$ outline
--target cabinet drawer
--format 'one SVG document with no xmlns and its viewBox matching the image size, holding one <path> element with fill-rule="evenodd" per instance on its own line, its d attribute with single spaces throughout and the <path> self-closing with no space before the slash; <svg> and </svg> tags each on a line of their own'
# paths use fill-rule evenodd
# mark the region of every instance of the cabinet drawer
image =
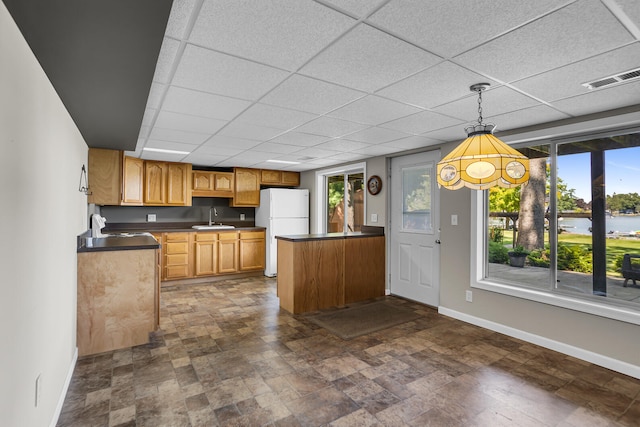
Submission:
<svg viewBox="0 0 640 427">
<path fill-rule="evenodd" d="M 265 237 L 265 232 L 263 231 L 254 231 L 248 232 L 250 231 L 243 231 L 245 232 L 240 232 L 240 239 L 264 239 Z"/>
<path fill-rule="evenodd" d="M 166 264 L 167 266 L 186 265 L 189 263 L 188 254 L 167 254 L 165 258 Z"/>
<path fill-rule="evenodd" d="M 218 238 L 218 240 L 237 240 L 238 238 L 238 232 L 226 232 L 224 233 L 219 233 Z"/>
<path fill-rule="evenodd" d="M 204 233 L 198 232 L 195 236 L 195 240 L 198 241 L 215 241 L 217 237 L 217 233 Z"/>
<path fill-rule="evenodd" d="M 188 252 L 188 242 L 171 242 L 166 244 L 166 249 L 165 254 L 169 255 L 170 254 L 187 254 Z"/>
<path fill-rule="evenodd" d="M 188 241 L 188 238 L 189 234 L 187 233 L 183 233 L 173 232 L 171 233 L 166 233 L 166 240 L 169 241 Z"/>
<path fill-rule="evenodd" d="M 186 278 L 190 276 L 189 271 L 189 265 L 166 265 L 166 279 Z"/>
</svg>

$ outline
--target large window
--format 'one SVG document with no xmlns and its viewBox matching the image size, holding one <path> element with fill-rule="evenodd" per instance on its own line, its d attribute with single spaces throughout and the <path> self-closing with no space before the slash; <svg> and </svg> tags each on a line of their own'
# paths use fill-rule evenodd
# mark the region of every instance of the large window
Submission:
<svg viewBox="0 0 640 427">
<path fill-rule="evenodd" d="M 632 276 L 640 273 L 640 201 L 638 179 L 640 165 L 640 133 L 572 141 L 529 145 L 517 148 L 530 158 L 531 178 L 528 184 L 515 189 L 494 188 L 476 195 L 477 208 L 484 213 L 476 225 L 477 249 L 475 286 L 546 302 L 573 301 L 569 308 L 591 307 L 588 311 L 603 315 L 602 308 L 617 311 L 616 318 L 640 323 L 640 280 L 634 283 Z"/>
</svg>

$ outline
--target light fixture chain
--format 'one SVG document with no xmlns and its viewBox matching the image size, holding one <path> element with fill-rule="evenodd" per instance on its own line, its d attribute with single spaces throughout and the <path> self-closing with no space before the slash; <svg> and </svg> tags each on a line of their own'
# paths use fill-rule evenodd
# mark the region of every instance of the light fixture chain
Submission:
<svg viewBox="0 0 640 427">
<path fill-rule="evenodd" d="M 478 90 L 478 113 L 479 115 L 478 122 L 481 126 L 483 120 L 482 111 L 482 90 L 480 90 L 482 89 Z"/>
</svg>

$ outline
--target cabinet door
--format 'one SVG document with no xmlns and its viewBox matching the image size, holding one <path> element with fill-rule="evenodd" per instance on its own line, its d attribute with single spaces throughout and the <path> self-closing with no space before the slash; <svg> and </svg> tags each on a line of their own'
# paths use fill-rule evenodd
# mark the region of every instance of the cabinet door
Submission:
<svg viewBox="0 0 640 427">
<path fill-rule="evenodd" d="M 197 233 L 195 237 L 196 240 L 194 244 L 195 254 L 194 276 L 209 276 L 217 273 L 217 235 L 214 233 Z"/>
<path fill-rule="evenodd" d="M 240 244 L 239 253 L 240 271 L 261 270 L 265 269 L 265 240 L 263 235 L 263 239 L 240 239 Z"/>
<path fill-rule="evenodd" d="M 234 191 L 234 174 L 230 172 L 216 172 L 214 179 L 214 189 L 216 197 L 233 197 Z"/>
<path fill-rule="evenodd" d="M 282 176 L 282 172 L 277 170 L 271 170 L 261 169 L 261 184 L 266 185 L 277 185 L 281 184 Z"/>
<path fill-rule="evenodd" d="M 190 180 L 191 178 L 191 165 L 184 163 L 168 163 L 166 166 L 166 196 L 165 200 L 167 205 L 184 206 L 191 206 L 191 196 L 190 192 L 191 186 Z"/>
<path fill-rule="evenodd" d="M 121 199 L 123 155 L 122 151 L 105 149 L 90 148 L 88 154 L 88 181 L 90 185 L 91 194 L 88 195 L 88 203 L 103 205 L 120 205 Z"/>
<path fill-rule="evenodd" d="M 300 185 L 300 172 L 282 171 L 282 184 L 288 186 L 294 186 L 296 187 Z"/>
<path fill-rule="evenodd" d="M 152 205 L 163 205 L 166 201 L 166 191 L 165 187 L 166 177 L 166 163 L 153 161 L 145 161 L 144 182 L 144 203 Z"/>
<path fill-rule="evenodd" d="M 206 195 L 214 190 L 215 172 L 201 171 L 192 171 L 192 192 L 194 196 L 199 196 L 203 193 L 202 195 L 206 197 Z"/>
<path fill-rule="evenodd" d="M 135 205 L 139 206 L 143 204 L 143 193 L 144 171 L 144 160 L 137 158 L 124 156 L 123 165 L 122 198 L 121 205 Z"/>
<path fill-rule="evenodd" d="M 238 234 L 234 232 L 232 233 L 220 233 L 218 243 L 218 272 L 219 274 L 238 272 Z"/>
<path fill-rule="evenodd" d="M 255 207 L 259 206 L 260 198 L 260 170 L 256 169 L 236 168 L 234 169 L 235 177 L 235 193 L 232 202 L 232 206 L 237 207 Z"/>
</svg>

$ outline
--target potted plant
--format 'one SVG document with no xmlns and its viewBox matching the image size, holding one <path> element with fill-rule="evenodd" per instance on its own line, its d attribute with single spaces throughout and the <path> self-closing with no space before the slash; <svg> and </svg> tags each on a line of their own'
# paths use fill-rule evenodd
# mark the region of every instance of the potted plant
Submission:
<svg viewBox="0 0 640 427">
<path fill-rule="evenodd" d="M 517 245 L 513 250 L 508 252 L 509 260 L 511 266 L 516 267 L 524 267 L 525 261 L 530 252 L 521 245 Z"/>
</svg>

